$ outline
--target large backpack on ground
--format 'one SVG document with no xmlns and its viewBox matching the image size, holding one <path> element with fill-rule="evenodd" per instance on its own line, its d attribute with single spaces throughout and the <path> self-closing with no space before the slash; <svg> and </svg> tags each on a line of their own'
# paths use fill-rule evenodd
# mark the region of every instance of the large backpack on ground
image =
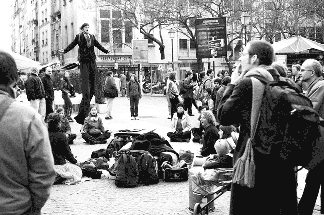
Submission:
<svg viewBox="0 0 324 215">
<path fill-rule="evenodd" d="M 158 163 L 156 159 L 148 152 L 146 151 L 137 157 L 137 161 L 139 173 L 139 183 L 147 185 L 152 184 L 156 184 L 159 182 L 158 169 Z"/>
<path fill-rule="evenodd" d="M 115 185 L 118 187 L 136 187 L 138 183 L 138 179 L 139 173 L 137 163 L 134 157 L 129 153 L 122 153 L 118 159 L 116 164 L 116 172 Z"/>
<path fill-rule="evenodd" d="M 108 159 L 112 157 L 114 152 L 117 152 L 124 146 L 129 142 L 133 141 L 132 140 L 130 135 L 117 135 L 119 136 L 115 136 L 108 145 L 106 151 L 106 156 L 104 156 Z"/>
<path fill-rule="evenodd" d="M 283 163 L 293 166 L 307 166 L 312 158 L 312 152 L 317 140 L 321 136 L 320 131 L 320 120 L 318 114 L 313 108 L 312 101 L 298 91 L 295 87 L 284 81 L 279 81 L 267 82 L 260 79 L 256 79 L 255 84 L 265 84 L 260 115 L 260 120 L 258 124 L 257 133 L 255 137 L 255 142 L 254 149 L 257 149 L 259 152 L 276 156 L 283 160 Z"/>
</svg>

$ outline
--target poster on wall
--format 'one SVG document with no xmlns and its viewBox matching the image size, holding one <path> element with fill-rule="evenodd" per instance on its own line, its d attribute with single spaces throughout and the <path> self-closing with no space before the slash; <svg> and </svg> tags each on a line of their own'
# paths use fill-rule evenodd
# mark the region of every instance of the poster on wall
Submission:
<svg viewBox="0 0 324 215">
<path fill-rule="evenodd" d="M 196 54 L 197 58 L 216 58 L 220 57 L 227 56 L 227 48 L 226 25 L 226 17 L 220 17 L 216 18 L 212 18 L 198 19 L 195 20 L 197 45 L 198 43 Z"/>
<path fill-rule="evenodd" d="M 285 65 L 287 65 L 287 55 L 276 55 L 276 62 L 279 62 Z"/>
<path fill-rule="evenodd" d="M 133 53 L 132 57 L 133 59 L 133 63 L 136 64 L 147 63 L 148 61 L 148 40 L 146 39 L 133 39 L 132 42 L 132 47 Z"/>
</svg>

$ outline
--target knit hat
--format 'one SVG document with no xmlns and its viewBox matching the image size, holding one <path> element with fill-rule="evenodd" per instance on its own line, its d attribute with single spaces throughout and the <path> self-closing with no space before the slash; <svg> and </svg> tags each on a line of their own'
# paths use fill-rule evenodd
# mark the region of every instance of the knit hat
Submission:
<svg viewBox="0 0 324 215">
<path fill-rule="evenodd" d="M 81 25 L 80 29 L 83 30 L 84 26 L 85 27 L 90 25 L 87 23 L 85 23 Z"/>
</svg>

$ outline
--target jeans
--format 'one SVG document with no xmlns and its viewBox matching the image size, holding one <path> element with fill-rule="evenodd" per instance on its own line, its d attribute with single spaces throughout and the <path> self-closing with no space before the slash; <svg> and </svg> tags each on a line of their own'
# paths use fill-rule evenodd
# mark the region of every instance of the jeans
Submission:
<svg viewBox="0 0 324 215">
<path fill-rule="evenodd" d="M 33 108 L 42 116 L 43 120 L 45 119 L 46 111 L 46 105 L 45 98 L 41 98 L 43 99 L 30 100 L 30 103 Z"/>
<path fill-rule="evenodd" d="M 112 116 L 111 115 L 112 109 L 114 98 L 107 98 L 107 112 L 106 117 Z"/>
<path fill-rule="evenodd" d="M 139 95 L 134 95 L 136 96 L 130 96 L 130 107 L 131 117 L 137 117 L 138 115 L 138 109 L 139 99 Z"/>
<path fill-rule="evenodd" d="M 62 97 L 64 101 L 65 116 L 66 115 L 68 117 L 70 117 L 72 112 L 71 109 L 72 111 L 72 103 L 68 94 L 66 93 L 62 93 Z"/>
</svg>

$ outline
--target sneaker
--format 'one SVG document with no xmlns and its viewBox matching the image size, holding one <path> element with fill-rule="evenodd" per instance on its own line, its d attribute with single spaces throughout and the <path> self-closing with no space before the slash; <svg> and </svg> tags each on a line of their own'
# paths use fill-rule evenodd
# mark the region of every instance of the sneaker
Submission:
<svg viewBox="0 0 324 215">
<path fill-rule="evenodd" d="M 113 118 L 110 116 L 106 116 L 105 119 L 108 120 Z"/>
<path fill-rule="evenodd" d="M 133 117 L 136 119 L 134 120 L 139 120 L 139 118 L 137 117 Z"/>
<path fill-rule="evenodd" d="M 136 120 L 135 117 L 131 117 L 131 120 Z"/>
</svg>

